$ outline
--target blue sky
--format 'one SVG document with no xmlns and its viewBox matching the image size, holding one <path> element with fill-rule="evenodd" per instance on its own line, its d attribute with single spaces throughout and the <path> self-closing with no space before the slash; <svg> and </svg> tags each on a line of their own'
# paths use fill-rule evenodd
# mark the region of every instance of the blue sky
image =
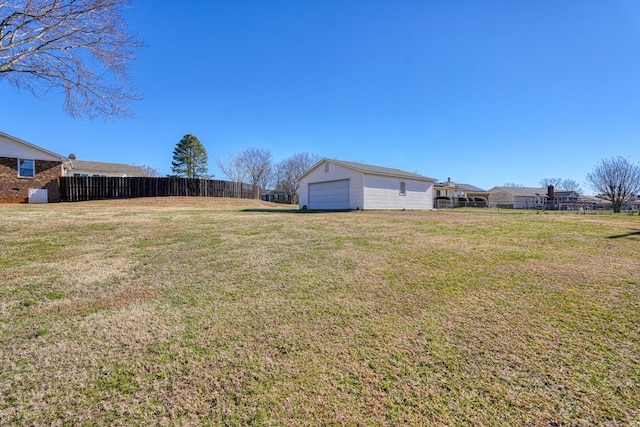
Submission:
<svg viewBox="0 0 640 427">
<path fill-rule="evenodd" d="M 571 178 L 583 183 L 585 176 L 601 158 L 619 155 L 640 162 L 640 2 L 634 0 L 580 1 L 374 1 L 295 0 L 285 1 L 135 1 L 125 14 L 129 26 L 147 45 L 131 65 L 131 77 L 145 99 L 132 105 L 136 118 L 112 121 L 72 119 L 62 112 L 62 97 L 53 91 L 41 100 L 0 80 L 0 130 L 63 155 L 75 153 L 78 159 L 149 165 L 169 174 L 174 146 L 186 132 L 196 135 L 207 148 L 210 172 L 224 179 L 214 161 L 251 146 L 270 150 L 276 161 L 298 152 L 407 170 L 442 180 L 450 179 L 487 188 L 509 182 L 536 187 L 546 177 Z"/>
</svg>

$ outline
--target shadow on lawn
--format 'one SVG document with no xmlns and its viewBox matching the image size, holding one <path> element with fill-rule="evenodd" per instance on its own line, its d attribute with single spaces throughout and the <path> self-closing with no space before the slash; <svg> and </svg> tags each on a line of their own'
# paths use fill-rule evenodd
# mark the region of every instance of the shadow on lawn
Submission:
<svg viewBox="0 0 640 427">
<path fill-rule="evenodd" d="M 325 210 L 293 209 L 279 209 L 257 208 L 249 208 L 241 210 L 244 212 L 276 213 L 299 214 L 331 213 L 334 212 L 350 212 L 353 210 Z"/>
<path fill-rule="evenodd" d="M 640 236 L 640 230 L 638 231 L 634 231 L 627 233 L 619 235 L 615 235 L 607 237 L 610 239 L 614 239 L 626 237 L 635 236 Z"/>
</svg>

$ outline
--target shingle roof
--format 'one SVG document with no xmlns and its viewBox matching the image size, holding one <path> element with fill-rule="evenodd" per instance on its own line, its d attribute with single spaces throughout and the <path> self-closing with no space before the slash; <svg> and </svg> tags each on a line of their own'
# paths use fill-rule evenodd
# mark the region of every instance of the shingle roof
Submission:
<svg viewBox="0 0 640 427">
<path fill-rule="evenodd" d="M 313 169 L 324 162 L 329 162 L 364 173 L 377 175 L 390 176 L 411 179 L 426 181 L 435 181 L 435 179 L 422 175 L 397 169 L 364 164 L 362 163 L 350 162 L 338 160 L 328 159 L 325 158 L 309 170 Z"/>
<path fill-rule="evenodd" d="M 560 191 L 554 191 L 554 196 L 557 197 L 570 197 L 575 195 L 576 197 L 578 194 L 578 193 L 574 191 L 562 190 L 558 190 Z"/>
<path fill-rule="evenodd" d="M 128 176 L 143 176 L 144 174 L 142 168 L 138 166 L 116 163 L 96 162 L 92 161 L 70 160 L 71 171 L 75 170 L 79 170 L 96 174 L 120 174 Z"/>
<path fill-rule="evenodd" d="M 486 190 L 480 188 L 472 185 L 470 184 L 456 184 L 457 187 L 462 189 L 466 191 L 477 192 L 486 192 Z"/>
<path fill-rule="evenodd" d="M 439 182 L 434 184 L 434 187 L 441 188 L 446 188 L 457 189 L 466 191 L 471 192 L 487 192 L 487 191 L 478 187 L 474 186 L 470 184 L 458 183 L 454 183 L 454 187 L 450 187 L 448 182 Z"/>
<path fill-rule="evenodd" d="M 510 187 L 496 186 L 491 189 L 490 192 L 497 190 L 510 194 L 514 196 L 528 197 L 545 196 L 547 195 L 547 188 L 523 187 Z"/>
</svg>

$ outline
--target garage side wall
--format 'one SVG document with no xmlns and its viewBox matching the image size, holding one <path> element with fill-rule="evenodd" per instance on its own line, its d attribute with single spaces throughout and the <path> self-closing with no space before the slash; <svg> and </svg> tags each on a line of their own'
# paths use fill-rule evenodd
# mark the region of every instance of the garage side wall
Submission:
<svg viewBox="0 0 640 427">
<path fill-rule="evenodd" d="M 331 163 L 329 163 L 328 171 L 325 170 L 325 162 L 319 165 L 314 169 L 302 178 L 299 184 L 299 207 L 307 206 L 310 210 L 315 208 L 309 202 L 309 185 L 313 183 L 332 181 L 337 181 L 345 179 L 349 179 L 349 189 L 350 197 L 348 209 L 363 209 L 363 176 L 360 172 Z"/>
<path fill-rule="evenodd" d="M 413 180 L 403 178 L 372 175 L 365 175 L 364 198 L 364 209 L 388 209 L 399 210 L 403 209 L 414 210 L 428 210 L 433 209 L 433 182 Z M 405 182 L 405 195 L 400 194 L 400 183 Z"/>
</svg>

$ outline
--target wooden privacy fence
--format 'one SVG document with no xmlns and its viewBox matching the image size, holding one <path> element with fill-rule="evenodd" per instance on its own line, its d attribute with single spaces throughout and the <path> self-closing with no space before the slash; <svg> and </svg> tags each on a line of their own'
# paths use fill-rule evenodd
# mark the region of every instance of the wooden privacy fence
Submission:
<svg viewBox="0 0 640 427">
<path fill-rule="evenodd" d="M 176 196 L 211 197 L 224 197 L 254 199 L 260 197 L 260 189 L 254 185 L 217 180 L 178 178 L 121 177 L 60 177 L 61 201 L 66 202 L 111 199 Z"/>
</svg>

